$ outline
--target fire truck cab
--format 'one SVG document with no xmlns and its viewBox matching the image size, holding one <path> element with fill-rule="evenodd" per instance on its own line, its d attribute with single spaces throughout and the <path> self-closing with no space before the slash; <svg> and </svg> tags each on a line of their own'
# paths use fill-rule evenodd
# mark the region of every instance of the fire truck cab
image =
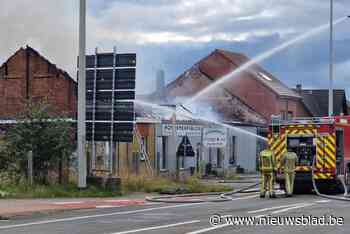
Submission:
<svg viewBox="0 0 350 234">
<path fill-rule="evenodd" d="M 336 116 L 332 117 L 308 118 L 299 118 L 288 120 L 282 120 L 273 116 L 272 123 L 269 128 L 268 141 L 269 147 L 274 153 L 277 166 L 277 176 L 276 180 L 280 185 L 284 189 L 283 156 L 289 146 L 298 156 L 296 171 L 295 184 L 295 192 L 306 192 L 312 190 L 312 173 L 313 163 L 315 168 L 313 176 L 319 188 L 325 191 L 336 191 L 343 188 L 337 178 L 340 175 L 344 176 L 346 185 L 350 184 L 350 116 Z"/>
</svg>

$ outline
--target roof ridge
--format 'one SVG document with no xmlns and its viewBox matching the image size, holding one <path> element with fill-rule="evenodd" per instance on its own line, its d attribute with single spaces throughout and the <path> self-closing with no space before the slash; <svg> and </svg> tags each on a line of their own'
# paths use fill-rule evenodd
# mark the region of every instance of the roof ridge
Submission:
<svg viewBox="0 0 350 234">
<path fill-rule="evenodd" d="M 231 52 L 224 50 L 218 49 L 215 51 L 219 51 L 218 52 L 223 58 L 227 60 L 232 64 L 236 66 L 236 68 L 240 67 L 242 65 L 238 64 L 229 57 L 222 52 L 235 54 L 241 56 L 242 56 L 249 60 L 245 55 Z"/>
<path fill-rule="evenodd" d="M 0 67 L 1 69 L 7 62 L 8 64 L 9 60 L 16 56 L 19 52 L 23 50 L 26 51 L 30 51 L 34 53 L 46 62 L 51 66 L 52 66 L 56 69 L 58 73 L 63 75 L 66 78 L 71 80 L 75 83 L 77 83 L 66 71 L 58 67 L 57 66 L 57 65 L 51 62 L 39 52 L 35 49 L 32 47 L 28 45 L 25 46 L 27 47 L 22 47 L 22 46 L 13 53 Z"/>
</svg>

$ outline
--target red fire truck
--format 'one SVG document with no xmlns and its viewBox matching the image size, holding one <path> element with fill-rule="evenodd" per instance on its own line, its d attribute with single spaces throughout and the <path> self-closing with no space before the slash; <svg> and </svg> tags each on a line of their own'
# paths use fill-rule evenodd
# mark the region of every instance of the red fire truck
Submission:
<svg viewBox="0 0 350 234">
<path fill-rule="evenodd" d="M 289 146 L 298 156 L 295 183 L 295 191 L 308 191 L 312 190 L 312 169 L 314 157 L 315 157 L 315 165 L 314 178 L 318 187 L 324 190 L 331 191 L 335 191 L 342 187 L 337 179 L 337 175 L 345 175 L 345 184 L 350 184 L 350 116 L 337 116 L 333 117 L 305 118 L 286 120 L 281 120 L 277 118 L 273 118 L 272 123 L 269 129 L 268 142 L 270 148 L 275 154 L 278 171 L 276 181 L 284 189 L 284 179 L 283 172 L 282 157 Z"/>
</svg>

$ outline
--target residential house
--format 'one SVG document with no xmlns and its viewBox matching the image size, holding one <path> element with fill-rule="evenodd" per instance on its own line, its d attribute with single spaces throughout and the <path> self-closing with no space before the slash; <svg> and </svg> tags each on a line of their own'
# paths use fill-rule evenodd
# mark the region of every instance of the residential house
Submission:
<svg viewBox="0 0 350 234">
<path fill-rule="evenodd" d="M 328 116 L 329 91 L 328 89 L 302 89 L 302 87 L 299 83 L 296 88 L 295 91 L 299 93 L 302 97 L 302 101 L 305 106 L 313 117 L 319 117 Z M 334 115 L 349 115 L 346 97 L 345 90 L 341 89 L 334 89 L 333 92 L 333 111 Z"/>
<path fill-rule="evenodd" d="M 233 112 L 224 118 L 229 119 L 239 120 L 243 122 L 258 123 L 263 123 L 267 125 L 270 121 L 272 115 L 280 115 L 285 118 L 310 116 L 310 114 L 303 104 L 301 96 L 296 92 L 290 89 L 270 73 L 257 64 L 253 64 L 246 69 L 233 76 L 233 72 L 241 66 L 251 61 L 246 55 L 217 49 L 209 55 L 198 62 L 167 86 L 167 94 L 171 97 L 190 97 L 212 84 L 223 77 L 232 77 L 211 92 L 199 99 L 199 102 L 212 102 L 213 107 L 217 113 L 226 113 Z M 229 100 L 235 100 L 230 103 Z"/>
</svg>

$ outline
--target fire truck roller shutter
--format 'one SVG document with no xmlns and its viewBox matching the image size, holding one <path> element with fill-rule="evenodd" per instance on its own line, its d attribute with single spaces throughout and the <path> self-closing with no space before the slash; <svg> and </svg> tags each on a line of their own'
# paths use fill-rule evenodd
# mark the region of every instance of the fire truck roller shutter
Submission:
<svg viewBox="0 0 350 234">
<path fill-rule="evenodd" d="M 336 139 L 335 134 L 329 134 L 327 135 L 318 135 L 317 138 L 316 165 L 316 169 L 318 170 L 314 175 L 314 179 L 333 179 L 335 175 L 336 165 Z M 323 170 L 327 172 L 319 172 Z"/>
</svg>

